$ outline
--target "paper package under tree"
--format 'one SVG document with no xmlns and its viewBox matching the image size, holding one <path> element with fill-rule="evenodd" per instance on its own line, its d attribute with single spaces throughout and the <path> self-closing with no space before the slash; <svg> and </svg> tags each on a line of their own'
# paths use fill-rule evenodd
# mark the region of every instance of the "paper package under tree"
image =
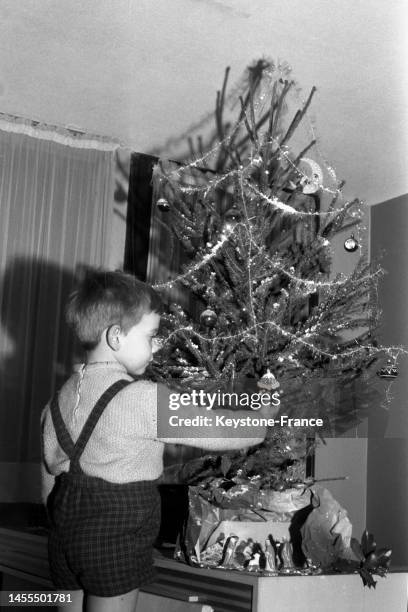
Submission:
<svg viewBox="0 0 408 612">
<path fill-rule="evenodd" d="M 265 575 L 284 574 L 309 574 L 324 571 L 360 571 L 364 558 L 359 551 L 357 541 L 352 538 L 352 526 L 345 511 L 326 488 L 316 485 L 287 489 L 283 491 L 260 489 L 256 483 L 237 484 L 225 479 L 217 479 L 206 484 L 189 488 L 189 515 L 176 548 L 175 557 L 184 562 L 201 567 L 255 571 Z M 384 574 L 389 563 L 390 551 L 379 551 L 386 556 L 371 568 L 371 573 Z"/>
</svg>

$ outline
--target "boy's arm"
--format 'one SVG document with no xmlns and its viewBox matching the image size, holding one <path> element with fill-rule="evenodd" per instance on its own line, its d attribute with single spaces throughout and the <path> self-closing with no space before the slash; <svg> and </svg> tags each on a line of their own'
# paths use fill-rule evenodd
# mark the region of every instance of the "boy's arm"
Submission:
<svg viewBox="0 0 408 612">
<path fill-rule="evenodd" d="M 223 409 L 211 410 L 192 404 L 186 405 L 179 405 L 175 410 L 170 399 L 171 391 L 166 387 L 159 385 L 158 390 L 157 415 L 157 438 L 164 443 L 180 444 L 202 448 L 206 450 L 231 450 L 240 449 L 259 444 L 264 440 L 267 429 L 267 419 L 273 420 L 277 410 L 272 406 L 267 407 L 263 406 L 260 410 L 233 410 Z"/>
<path fill-rule="evenodd" d="M 43 460 L 41 463 L 41 497 L 42 501 L 46 506 L 48 496 L 53 488 L 55 483 L 55 476 L 49 473 L 47 469 Z"/>
<path fill-rule="evenodd" d="M 52 489 L 54 485 L 55 481 L 55 476 L 50 473 L 47 468 L 45 460 L 44 443 L 44 430 L 46 411 L 48 409 L 44 409 L 41 416 L 41 496 L 42 502 L 46 505 L 47 500 L 48 496 Z"/>
</svg>

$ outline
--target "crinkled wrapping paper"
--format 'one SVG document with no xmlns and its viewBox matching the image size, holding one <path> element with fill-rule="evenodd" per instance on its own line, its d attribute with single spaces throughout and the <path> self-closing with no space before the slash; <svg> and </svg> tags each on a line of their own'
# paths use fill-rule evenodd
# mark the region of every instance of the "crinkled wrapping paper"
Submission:
<svg viewBox="0 0 408 612">
<path fill-rule="evenodd" d="M 312 496 L 311 500 L 313 509 L 308 516 L 301 529 L 302 549 L 306 557 L 318 564 L 323 568 L 331 568 L 337 559 L 358 560 L 350 546 L 352 531 L 352 525 L 344 508 L 336 501 L 328 490 L 315 484 L 311 489 Z"/>
<path fill-rule="evenodd" d="M 311 500 L 311 494 L 309 489 L 305 487 L 304 489 L 288 489 L 283 491 L 265 490 L 263 489 L 259 491 L 258 502 L 260 508 L 278 514 L 293 515 L 293 513 L 309 505 Z"/>
<path fill-rule="evenodd" d="M 352 528 L 347 513 L 325 488 L 315 485 L 301 489 L 288 489 L 284 491 L 262 490 L 253 483 L 238 484 L 228 483 L 223 479 L 216 479 L 204 486 L 189 487 L 189 516 L 176 548 L 175 557 L 189 564 L 210 567 L 218 567 L 223 557 L 228 540 L 233 534 L 238 540 L 237 550 L 248 550 L 256 541 L 264 549 L 266 539 L 270 536 L 277 542 L 283 542 L 293 536 L 294 523 L 297 522 L 297 528 L 301 541 L 301 555 L 312 564 L 325 570 L 331 570 L 338 559 L 357 560 L 350 546 Z M 236 565 L 236 569 L 242 569 L 242 554 Z M 303 517 L 299 525 L 299 515 Z"/>
<path fill-rule="evenodd" d="M 203 554 L 210 548 L 220 554 L 220 541 L 226 542 L 229 536 L 233 534 L 238 536 L 241 540 L 265 541 L 269 534 L 278 539 L 289 538 L 290 521 L 295 513 L 300 509 L 310 505 L 311 494 L 308 489 L 289 489 L 282 492 L 261 490 L 254 483 L 237 484 L 225 489 L 222 485 L 226 483 L 221 479 L 212 482 L 210 487 L 197 486 L 189 488 L 189 513 L 187 522 L 177 544 L 175 554 L 176 558 L 190 564 L 199 564 L 203 562 Z M 251 522 L 253 527 L 251 536 Z"/>
<path fill-rule="evenodd" d="M 179 539 L 176 548 L 176 558 L 191 564 L 195 564 L 200 563 L 200 553 L 204 551 L 212 534 L 222 521 L 228 520 L 235 521 L 245 520 L 250 513 L 258 520 L 263 520 L 246 508 L 223 508 L 218 506 L 204 498 L 201 494 L 201 487 L 189 487 L 189 513 L 187 522 L 183 533 Z"/>
</svg>

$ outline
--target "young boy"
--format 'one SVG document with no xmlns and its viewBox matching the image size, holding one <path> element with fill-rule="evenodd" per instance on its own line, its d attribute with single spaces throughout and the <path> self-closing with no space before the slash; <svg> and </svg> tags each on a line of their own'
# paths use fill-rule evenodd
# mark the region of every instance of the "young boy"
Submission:
<svg viewBox="0 0 408 612">
<path fill-rule="evenodd" d="M 156 483 L 162 472 L 164 442 L 175 442 L 213 450 L 237 449 L 260 443 L 266 434 L 265 428 L 258 427 L 253 438 L 222 438 L 223 432 L 210 429 L 209 438 L 157 438 L 157 401 L 158 385 L 146 380 L 135 381 L 133 377 L 142 374 L 159 347 L 156 337 L 159 328 L 161 301 L 152 288 L 125 273 L 98 270 L 90 271 L 70 300 L 67 310 L 67 319 L 87 353 L 87 363 L 80 365 L 45 409 L 42 416 L 43 466 L 45 494 L 51 523 L 49 539 L 49 558 L 52 577 L 56 587 L 71 591 L 73 600 L 71 607 L 64 606 L 61 610 L 82 610 L 84 598 L 87 611 L 129 612 L 135 610 L 138 588 L 152 579 L 152 553 L 160 522 L 160 500 Z M 180 414 L 191 417 L 210 414 L 203 408 L 188 406 L 180 409 Z M 234 416 L 246 416 L 249 412 L 237 411 Z"/>
</svg>

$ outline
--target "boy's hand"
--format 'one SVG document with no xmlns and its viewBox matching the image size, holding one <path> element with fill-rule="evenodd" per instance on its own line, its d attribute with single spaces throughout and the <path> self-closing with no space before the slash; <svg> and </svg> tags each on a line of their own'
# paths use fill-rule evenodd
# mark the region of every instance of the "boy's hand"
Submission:
<svg viewBox="0 0 408 612">
<path fill-rule="evenodd" d="M 272 403 L 268 405 L 262 405 L 260 409 L 251 411 L 253 412 L 258 416 L 262 418 L 274 418 L 278 413 L 280 408 L 279 405 L 273 405 Z"/>
</svg>

